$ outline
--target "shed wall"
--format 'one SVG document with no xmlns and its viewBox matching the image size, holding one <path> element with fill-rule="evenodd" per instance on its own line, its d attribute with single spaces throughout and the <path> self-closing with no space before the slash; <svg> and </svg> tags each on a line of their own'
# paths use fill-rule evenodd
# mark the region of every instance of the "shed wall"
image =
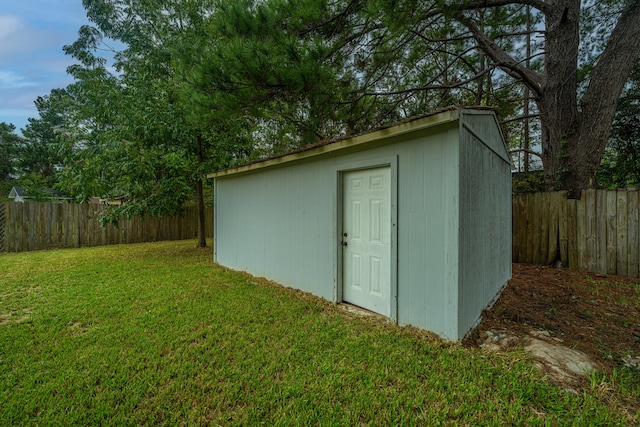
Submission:
<svg viewBox="0 0 640 427">
<path fill-rule="evenodd" d="M 303 290 L 331 300 L 333 296 L 335 272 L 335 218 L 333 214 L 335 203 L 335 179 L 326 160 L 281 168 L 216 180 L 216 249 L 215 260 L 221 264 Z"/>
<path fill-rule="evenodd" d="M 399 147 L 398 236 L 398 324 L 411 325 L 429 330 L 449 339 L 457 339 L 458 228 L 459 148 L 456 123 L 446 128 L 439 128 L 439 133 L 422 140 L 416 140 Z"/>
<path fill-rule="evenodd" d="M 396 206 L 392 207 L 397 220 L 396 263 L 397 300 L 395 313 L 399 324 L 424 328 L 449 339 L 461 339 L 511 276 L 510 171 L 506 149 L 493 114 L 460 114 L 460 119 L 388 139 L 259 169 L 254 171 L 216 177 L 216 203 L 215 260 L 221 264 L 309 292 L 332 301 L 341 301 L 339 228 L 340 222 L 340 178 L 343 171 L 392 164 Z"/>
<path fill-rule="evenodd" d="M 511 277 L 511 201 L 510 160 L 499 129 L 493 115 L 465 115 L 461 127 L 461 137 L 460 240 L 459 328 L 458 337 L 462 338 L 478 321 L 483 309 L 495 299 L 501 289 Z"/>
<path fill-rule="evenodd" d="M 448 338 L 457 339 L 457 313 L 458 175 L 458 147 L 457 124 L 453 123 L 398 138 L 393 143 L 343 155 L 334 155 L 262 170 L 256 173 L 240 174 L 216 179 L 216 202 L 215 260 L 221 264 L 312 293 L 332 301 L 340 301 L 338 262 L 339 249 L 337 228 L 339 211 L 338 191 L 340 171 L 377 166 L 393 160 L 397 162 L 397 314 L 399 323 L 428 329 Z"/>
</svg>

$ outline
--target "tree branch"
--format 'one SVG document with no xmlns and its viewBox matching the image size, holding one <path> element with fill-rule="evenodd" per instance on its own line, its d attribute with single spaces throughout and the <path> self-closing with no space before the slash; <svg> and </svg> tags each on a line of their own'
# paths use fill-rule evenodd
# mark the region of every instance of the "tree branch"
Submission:
<svg viewBox="0 0 640 427">
<path fill-rule="evenodd" d="M 455 8 L 456 7 L 461 11 L 465 10 L 468 11 L 480 9 L 494 8 L 511 5 L 518 4 L 526 6 L 530 6 L 540 11 L 544 14 L 549 13 L 554 6 L 550 5 L 548 1 L 540 0 L 478 0 L 476 1 L 464 2 L 464 4 L 457 5 L 453 4 L 446 6 Z"/>
<path fill-rule="evenodd" d="M 461 87 L 471 82 L 488 73 L 494 69 L 490 67 L 485 69 L 471 77 L 465 80 L 457 82 L 453 84 L 445 85 L 432 85 L 432 84 L 419 87 L 412 88 L 386 92 L 368 92 L 363 94 L 363 96 L 386 96 L 402 94 L 427 90 L 442 89 L 453 89 Z"/>
<path fill-rule="evenodd" d="M 555 5 L 543 0 L 475 0 L 477 1 L 463 2 L 453 2 L 447 3 L 442 7 L 429 10 L 424 16 L 426 18 L 453 12 L 456 14 L 460 14 L 464 11 L 474 11 L 480 9 L 494 8 L 517 4 L 528 6 L 530 6 L 546 15 L 553 11 Z"/>
<path fill-rule="evenodd" d="M 501 120 L 501 124 L 507 124 L 509 123 L 527 119 L 539 119 L 539 114 L 528 114 L 530 115 L 522 116 L 502 121 Z"/>
<path fill-rule="evenodd" d="M 529 154 L 534 155 L 541 158 L 541 153 L 533 151 L 529 149 L 516 149 L 508 151 L 511 154 L 520 152 L 524 152 Z"/>
<path fill-rule="evenodd" d="M 478 27 L 470 18 L 461 14 L 454 18 L 464 25 L 470 30 L 477 42 L 481 50 L 487 54 L 493 61 L 499 67 L 508 74 L 526 84 L 537 96 L 541 95 L 541 88 L 543 81 L 543 76 L 521 65 L 521 62 L 514 59 L 482 31 Z"/>
</svg>

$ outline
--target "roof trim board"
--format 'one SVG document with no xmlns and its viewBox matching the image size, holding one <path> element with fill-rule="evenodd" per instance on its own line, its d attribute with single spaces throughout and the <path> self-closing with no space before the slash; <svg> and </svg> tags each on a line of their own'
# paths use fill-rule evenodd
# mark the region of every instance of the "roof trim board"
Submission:
<svg viewBox="0 0 640 427">
<path fill-rule="evenodd" d="M 424 117 L 388 127 L 364 134 L 317 146 L 312 147 L 306 150 L 296 152 L 233 168 L 207 174 L 207 178 L 216 178 L 243 173 L 249 172 L 290 162 L 317 156 L 334 152 L 348 148 L 353 148 L 376 141 L 388 139 L 412 132 L 433 127 L 458 120 L 460 117 L 460 111 L 467 111 L 463 109 L 452 109 Z"/>
</svg>

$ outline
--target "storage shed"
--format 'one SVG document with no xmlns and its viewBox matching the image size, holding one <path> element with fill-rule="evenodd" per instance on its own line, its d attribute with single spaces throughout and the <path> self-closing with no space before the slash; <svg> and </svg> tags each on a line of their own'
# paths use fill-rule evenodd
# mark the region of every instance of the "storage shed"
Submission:
<svg viewBox="0 0 640 427">
<path fill-rule="evenodd" d="M 479 321 L 482 310 L 492 303 L 511 276 L 511 160 L 494 112 L 487 109 L 452 109 L 358 136 L 313 146 L 297 152 L 207 175 L 215 180 L 214 221 L 214 260 L 220 264 L 308 292 L 338 303 L 349 303 L 386 316 L 401 325 L 411 325 L 431 331 L 446 339 L 459 340 Z"/>
</svg>

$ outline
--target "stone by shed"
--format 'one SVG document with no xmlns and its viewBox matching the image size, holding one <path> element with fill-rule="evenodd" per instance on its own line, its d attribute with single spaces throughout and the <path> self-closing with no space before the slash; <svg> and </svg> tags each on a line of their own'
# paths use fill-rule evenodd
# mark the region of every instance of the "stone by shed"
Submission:
<svg viewBox="0 0 640 427">
<path fill-rule="evenodd" d="M 302 151 L 208 175 L 215 180 L 214 223 L 214 260 L 220 264 L 312 293 L 337 303 L 349 303 L 386 316 L 401 325 L 411 325 L 431 331 L 450 341 L 460 339 L 478 322 L 483 309 L 492 303 L 511 276 L 511 164 L 506 145 L 494 112 L 486 109 L 452 109 L 358 136 L 314 146 Z"/>
</svg>

